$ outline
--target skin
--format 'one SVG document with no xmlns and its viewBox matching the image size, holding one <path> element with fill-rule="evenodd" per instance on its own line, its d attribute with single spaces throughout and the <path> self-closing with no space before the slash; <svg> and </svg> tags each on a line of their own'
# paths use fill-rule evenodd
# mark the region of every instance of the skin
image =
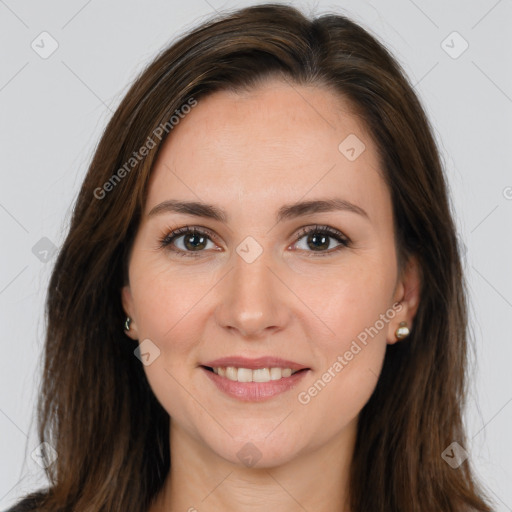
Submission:
<svg viewBox="0 0 512 512">
<path fill-rule="evenodd" d="M 257 511 L 271 509 L 276 512 L 347 510 L 349 465 L 353 451 L 358 415 L 374 391 L 388 344 L 397 342 L 395 331 L 402 320 L 412 326 L 418 303 L 420 286 L 417 260 L 411 259 L 402 274 L 398 272 L 390 194 L 383 180 L 375 144 L 346 101 L 320 86 L 293 86 L 274 79 L 244 94 L 221 91 L 199 101 L 197 106 L 176 126 L 162 148 L 151 177 L 145 209 L 129 260 L 129 284 L 122 289 L 123 308 L 133 321 L 128 336 L 141 341 L 149 338 L 160 350 L 160 356 L 143 369 L 156 396 L 170 416 L 171 471 L 151 511 Z M 220 392 L 197 365 L 227 355 L 259 356 L 272 355 L 299 362 L 310 369 L 297 387 L 263 402 L 239 401 Z M 402 308 L 368 342 L 307 405 L 298 401 L 298 393 L 309 389 L 350 347 L 364 329 L 373 325 L 399 301 Z M 275 214 L 284 203 L 340 197 L 364 209 L 368 217 L 349 211 L 320 212 L 275 223 Z M 207 238 L 197 257 L 181 257 L 158 243 L 171 230 L 188 225 L 210 229 L 216 238 Z M 169 199 L 201 201 L 218 205 L 229 214 L 229 223 L 173 212 L 147 216 L 153 207 Z M 336 228 L 352 241 L 346 248 L 333 238 L 320 250 L 307 234 L 297 241 L 300 228 L 317 225 Z M 350 134 L 355 134 L 367 148 L 352 162 L 337 147 Z M 264 252 L 249 264 L 235 250 L 248 235 L 254 238 Z M 250 441 L 261 452 L 258 462 L 249 468 L 236 455 Z M 177 250 L 194 252 L 182 236 L 172 243 Z"/>
</svg>

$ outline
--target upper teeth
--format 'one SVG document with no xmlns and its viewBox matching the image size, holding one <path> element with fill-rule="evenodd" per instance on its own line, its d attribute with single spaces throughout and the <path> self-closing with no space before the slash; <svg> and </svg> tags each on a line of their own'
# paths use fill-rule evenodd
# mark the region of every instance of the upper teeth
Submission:
<svg viewBox="0 0 512 512">
<path fill-rule="evenodd" d="M 212 368 L 214 372 L 220 376 L 228 378 L 229 380 L 241 382 L 268 382 L 271 380 L 278 380 L 284 377 L 289 377 L 292 373 L 296 373 L 298 370 L 293 371 L 289 368 L 277 368 L 279 367 L 269 368 L 252 369 L 231 367 L 216 367 Z"/>
</svg>

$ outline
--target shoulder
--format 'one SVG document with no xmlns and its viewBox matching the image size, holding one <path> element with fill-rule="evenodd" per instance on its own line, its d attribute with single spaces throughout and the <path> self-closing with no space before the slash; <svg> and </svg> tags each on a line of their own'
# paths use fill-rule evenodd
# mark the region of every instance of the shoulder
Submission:
<svg viewBox="0 0 512 512">
<path fill-rule="evenodd" d="M 38 491 L 24 497 L 10 508 L 3 512 L 37 512 L 39 507 L 42 500 L 46 496 L 47 492 L 42 491 Z"/>
</svg>

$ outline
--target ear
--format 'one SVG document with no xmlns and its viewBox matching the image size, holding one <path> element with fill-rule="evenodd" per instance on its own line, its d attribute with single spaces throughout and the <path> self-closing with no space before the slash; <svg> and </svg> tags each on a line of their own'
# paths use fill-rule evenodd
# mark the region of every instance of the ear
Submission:
<svg viewBox="0 0 512 512">
<path fill-rule="evenodd" d="M 123 309 L 127 316 L 129 316 L 131 320 L 130 326 L 130 330 L 125 332 L 126 335 L 135 340 L 138 340 L 138 335 L 136 317 L 133 298 L 132 296 L 131 289 L 129 285 L 124 285 L 121 290 L 121 297 Z"/>
<path fill-rule="evenodd" d="M 400 303 L 400 308 L 396 308 L 397 312 L 394 318 L 388 323 L 387 344 L 395 344 L 398 340 L 395 333 L 401 322 L 406 322 L 410 332 L 413 328 L 414 318 L 418 309 L 421 291 L 421 270 L 416 256 L 411 256 L 398 279 L 394 295 L 394 303 Z"/>
</svg>

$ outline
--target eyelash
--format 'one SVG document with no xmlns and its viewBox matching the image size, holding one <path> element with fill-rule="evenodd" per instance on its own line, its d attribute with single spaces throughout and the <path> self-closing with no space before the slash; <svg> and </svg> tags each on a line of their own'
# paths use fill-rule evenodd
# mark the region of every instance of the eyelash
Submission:
<svg viewBox="0 0 512 512">
<path fill-rule="evenodd" d="M 167 248 L 179 256 L 186 257 L 198 257 L 202 251 L 192 252 L 194 251 L 184 251 L 180 249 L 172 248 L 172 244 L 176 239 L 185 234 L 205 236 L 211 240 L 216 238 L 214 234 L 209 230 L 205 228 L 200 228 L 185 226 L 177 229 L 168 228 L 164 235 L 159 238 L 159 249 L 163 249 Z M 335 239 L 340 245 L 331 250 L 318 252 L 312 251 L 305 251 L 311 253 L 308 257 L 319 257 L 328 256 L 344 248 L 352 246 L 349 238 L 345 236 L 339 231 L 329 226 L 320 226 L 316 225 L 302 228 L 296 236 L 295 244 L 299 242 L 303 237 L 311 233 L 326 235 Z"/>
</svg>

